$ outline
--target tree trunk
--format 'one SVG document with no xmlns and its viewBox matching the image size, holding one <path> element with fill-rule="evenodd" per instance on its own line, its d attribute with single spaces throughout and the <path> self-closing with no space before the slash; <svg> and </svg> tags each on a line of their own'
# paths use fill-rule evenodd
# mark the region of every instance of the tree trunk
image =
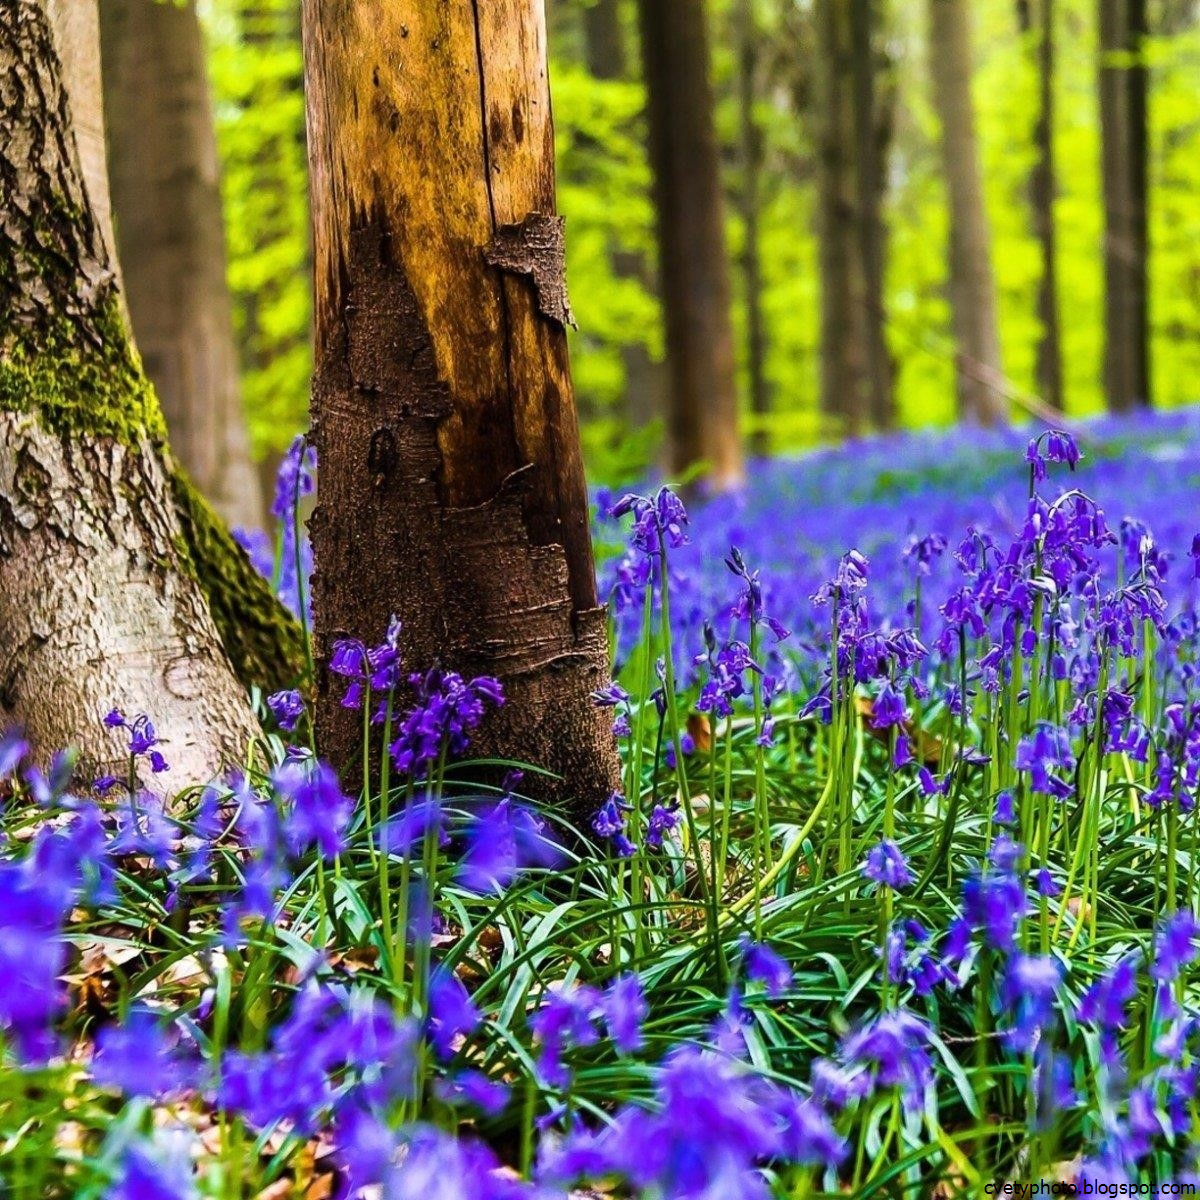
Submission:
<svg viewBox="0 0 1200 1200">
<path fill-rule="evenodd" d="M 650 157 L 653 174 L 670 389 L 667 419 L 669 471 L 677 476 L 704 459 L 710 464 L 712 481 L 718 489 L 738 483 L 742 474 L 725 231 L 704 0 L 638 0 L 641 42 L 648 108 Z"/>
<path fill-rule="evenodd" d="M 472 753 L 533 762 L 564 778 L 559 786 L 533 776 L 526 783 L 587 813 L 619 783 L 619 771 L 610 723 L 589 697 L 607 679 L 606 614 L 597 604 L 585 484 L 567 355 L 562 225 L 554 215 L 554 155 L 541 5 L 530 0 L 430 5 L 421 0 L 396 0 L 385 14 L 367 0 L 305 0 L 303 9 L 316 268 L 314 430 L 322 473 L 319 503 L 310 524 L 317 565 L 312 590 L 319 662 L 327 663 L 332 640 L 347 635 L 379 640 L 393 613 L 400 615 L 406 669 L 423 672 L 437 663 L 466 675 L 498 675 L 509 699 L 481 728 Z M 340 706 L 339 690 L 323 668 L 319 680 L 318 719 L 322 750 L 344 764 L 361 752 L 358 720 Z"/>
<path fill-rule="evenodd" d="M 100 768 L 122 759 L 121 738 L 100 723 L 113 705 L 152 716 L 165 745 L 173 787 L 209 778 L 234 755 L 240 758 L 255 727 L 196 576 L 198 568 L 177 515 L 162 416 L 127 336 L 110 256 L 81 172 L 60 65 L 45 8 L 37 0 L 9 0 L 0 29 L 0 233 L 0 631 L 0 717 L 22 723 L 42 754 L 69 741 L 80 746 L 87 766 Z"/>
<path fill-rule="evenodd" d="M 1064 406 L 1060 324 L 1058 305 L 1054 204 L 1056 189 L 1054 158 L 1054 88 L 1055 56 L 1053 0 L 1018 0 L 1018 18 L 1021 31 L 1034 47 L 1038 86 L 1038 99 L 1033 134 L 1036 156 L 1029 180 L 1029 199 L 1042 267 L 1037 294 L 1036 311 L 1041 330 L 1037 348 L 1036 377 L 1040 397 L 1050 407 L 1061 412 Z M 1037 6 L 1037 21 L 1033 9 L 1034 2 Z"/>
<path fill-rule="evenodd" d="M 629 74 L 620 0 L 597 0 L 583 11 L 584 47 L 588 72 L 598 80 L 623 80 Z M 662 362 L 653 360 L 644 341 L 625 343 L 621 348 L 625 398 L 625 416 L 632 428 L 642 428 L 665 410 L 665 372 Z M 638 279 L 649 291 L 657 287 L 652 267 L 641 253 L 617 249 L 613 253 L 613 270 L 620 277 Z"/>
<path fill-rule="evenodd" d="M 817 144 L 818 201 L 818 247 L 820 270 L 820 330 L 821 410 L 846 436 L 857 437 L 866 431 L 871 420 L 867 343 L 867 291 L 861 251 L 858 176 L 854 152 L 862 147 L 856 136 L 856 122 L 851 7 L 842 0 L 817 0 L 814 12 L 817 60 L 814 66 L 814 127 Z"/>
<path fill-rule="evenodd" d="M 889 58 L 882 48 L 883 0 L 850 0 L 855 140 L 857 249 L 862 263 L 864 304 L 864 351 L 868 407 L 872 424 L 878 429 L 889 430 L 896 424 L 893 385 L 894 368 L 886 337 L 886 268 L 887 232 L 883 211 L 887 187 L 887 164 L 894 126 L 895 88 L 889 77 L 881 89 L 876 82 L 890 70 Z"/>
<path fill-rule="evenodd" d="M 751 442 L 752 452 L 761 457 L 770 453 L 770 439 L 765 424 L 770 408 L 768 385 L 765 371 L 766 337 L 762 303 L 761 253 L 760 240 L 762 138 L 755 110 L 758 92 L 758 37 L 753 0 L 739 0 L 734 16 L 738 39 L 738 70 L 737 74 L 742 183 L 739 199 L 743 228 L 743 243 L 741 259 L 746 317 L 746 359 L 750 405 L 757 426 Z"/>
<path fill-rule="evenodd" d="M 996 292 L 991 255 L 991 242 L 974 121 L 971 92 L 972 60 L 970 18 L 967 0 L 930 0 L 930 63 L 934 100 L 942 128 L 942 158 L 950 211 L 949 291 L 956 348 L 956 389 L 962 419 L 988 426 L 1007 419 L 998 330 Z"/>
<path fill-rule="evenodd" d="M 1100 0 L 1099 15 L 1100 52 L 1099 85 L 1105 225 L 1105 346 L 1104 381 L 1109 407 L 1119 412 L 1150 404 L 1147 256 L 1147 72 L 1140 56 L 1146 31 L 1145 0 Z M 1119 56 L 1139 55 L 1133 66 Z"/>
<path fill-rule="evenodd" d="M 230 524 L 261 529 L 265 516 L 242 406 L 229 291 L 217 151 L 202 35 L 194 2 L 162 4 L 159 0 L 104 0 L 102 15 L 103 80 L 110 149 L 110 170 L 120 259 L 135 338 L 165 414 L 173 448 L 197 485 Z"/>
</svg>

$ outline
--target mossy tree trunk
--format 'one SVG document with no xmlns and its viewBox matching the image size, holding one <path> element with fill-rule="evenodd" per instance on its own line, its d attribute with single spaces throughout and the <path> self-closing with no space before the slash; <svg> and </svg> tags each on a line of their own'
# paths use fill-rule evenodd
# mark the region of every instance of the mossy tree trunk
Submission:
<svg viewBox="0 0 1200 1200">
<path fill-rule="evenodd" d="M 339 635 L 379 640 L 395 612 L 408 671 L 443 667 L 501 678 L 509 699 L 481 728 L 472 752 L 532 762 L 564 777 L 559 787 L 531 777 L 526 784 L 588 812 L 617 783 L 618 768 L 610 722 L 589 697 L 608 678 L 604 613 L 597 605 L 585 485 L 567 356 L 562 224 L 554 214 L 554 159 L 542 7 L 535 0 L 449 1 L 397 0 L 383 9 L 368 0 L 305 0 L 303 11 L 314 224 L 316 359 L 312 416 L 322 475 L 318 506 L 310 524 L 317 566 L 313 591 L 319 665 Z M 347 764 L 359 755 L 360 727 L 326 670 L 319 677 L 318 725 L 322 751 Z"/>
<path fill-rule="evenodd" d="M 956 388 L 961 419 L 986 426 L 1006 421 L 1008 408 L 1002 371 L 990 229 L 985 200 L 972 97 L 973 59 L 969 0 L 930 0 L 930 66 L 934 102 L 941 126 L 942 161 L 950 214 L 949 294 L 956 351 Z"/>
<path fill-rule="evenodd" d="M 264 515 L 258 476 L 250 457 L 249 440 L 242 405 L 229 289 L 216 140 L 201 30 L 195 3 L 163 3 L 158 0 L 104 0 L 101 13 L 104 98 L 115 225 L 124 285 L 136 342 L 165 414 L 173 451 L 223 518 L 237 527 L 262 528 Z"/>
<path fill-rule="evenodd" d="M 702 0 L 638 0 L 639 22 L 647 99 L 650 157 L 653 175 L 669 378 L 667 418 L 669 470 L 677 476 L 702 460 L 709 462 L 713 484 L 719 488 L 735 485 L 743 475 L 730 308 L 731 295 L 705 5 Z"/>
<path fill-rule="evenodd" d="M 219 537 L 192 546 L 176 506 L 176 493 L 186 488 L 168 456 L 162 415 L 127 334 L 111 258 L 82 176 L 59 59 L 45 7 L 37 0 L 11 0 L 0 23 L 0 290 L 0 720 L 21 722 L 42 753 L 69 742 L 80 746 L 86 765 L 98 769 L 120 760 L 121 739 L 100 724 L 111 706 L 152 715 L 164 743 L 174 786 L 208 778 L 233 756 L 241 757 L 255 728 L 244 691 L 231 667 L 199 578 Z M 242 601 L 248 607 L 261 593 L 243 576 L 248 591 Z M 244 557 L 232 555 L 226 573 L 237 574 Z"/>
</svg>

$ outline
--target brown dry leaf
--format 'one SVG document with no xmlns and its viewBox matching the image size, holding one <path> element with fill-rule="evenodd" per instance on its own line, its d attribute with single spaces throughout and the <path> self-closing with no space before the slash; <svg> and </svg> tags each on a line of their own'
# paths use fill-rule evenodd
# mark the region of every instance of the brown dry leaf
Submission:
<svg viewBox="0 0 1200 1200">
<path fill-rule="evenodd" d="M 710 721 L 706 714 L 694 712 L 688 715 L 686 726 L 687 731 L 695 743 L 697 751 L 702 754 L 710 753 L 712 746 L 712 729 Z"/>
<path fill-rule="evenodd" d="M 907 721 L 903 730 L 909 738 L 914 755 L 928 768 L 933 769 L 940 765 L 944 746 L 942 739 L 919 728 L 914 729 L 912 722 Z M 871 697 L 855 694 L 856 711 L 864 718 L 866 733 L 877 741 L 887 744 L 889 740 L 889 731 L 872 728 L 870 722 L 874 712 L 874 703 Z"/>
<path fill-rule="evenodd" d="M 294 1188 L 292 1182 L 286 1179 L 281 1179 L 258 1192 L 254 1200 L 288 1200 L 294 1193 Z"/>
<path fill-rule="evenodd" d="M 352 975 L 364 970 L 370 970 L 376 967 L 379 957 L 379 950 L 377 946 L 371 945 L 365 945 L 351 948 L 345 951 L 335 951 L 329 957 L 329 966 L 334 969 L 340 969 Z"/>
</svg>

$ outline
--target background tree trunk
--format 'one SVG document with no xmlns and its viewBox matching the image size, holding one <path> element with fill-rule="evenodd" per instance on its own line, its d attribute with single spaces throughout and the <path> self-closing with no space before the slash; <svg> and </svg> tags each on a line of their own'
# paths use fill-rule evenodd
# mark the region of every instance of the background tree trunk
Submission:
<svg viewBox="0 0 1200 1200">
<path fill-rule="evenodd" d="M 620 0 L 598 0 L 583 11 L 584 49 L 588 72 L 598 80 L 625 80 L 629 69 L 625 32 L 622 21 Z M 643 341 L 624 344 L 621 351 L 625 390 L 625 415 L 633 429 L 644 427 L 665 411 L 666 373 L 664 363 L 653 358 Z M 619 249 L 613 252 L 613 267 L 618 276 L 637 279 L 650 291 L 658 289 L 654 271 L 644 255 Z"/>
<path fill-rule="evenodd" d="M 734 15 L 738 41 L 738 67 L 737 71 L 740 151 L 742 175 L 739 199 L 743 229 L 741 264 L 746 314 L 746 365 L 749 388 L 750 409 L 756 420 L 756 429 L 751 442 L 752 452 L 763 457 L 770 452 L 770 438 L 765 425 L 770 403 L 765 367 L 766 333 L 763 313 L 760 235 L 762 136 L 755 110 L 758 94 L 758 32 L 753 0 L 738 0 Z"/>
<path fill-rule="evenodd" d="M 162 3 L 157 0 L 104 0 L 102 15 L 103 78 L 110 151 L 109 160 L 117 236 L 133 330 L 145 366 L 163 406 L 174 451 L 218 512 L 233 525 L 262 528 L 265 516 L 242 406 L 228 283 L 218 161 L 202 34 L 194 3 Z"/>
<path fill-rule="evenodd" d="M 889 430 L 896 424 L 893 385 L 894 370 L 886 336 L 886 276 L 887 230 L 883 211 L 887 188 L 887 166 L 894 125 L 895 91 L 890 75 L 890 61 L 883 47 L 884 21 L 883 0 L 850 0 L 855 140 L 857 246 L 863 271 L 865 367 L 871 422 L 878 429 Z"/>
<path fill-rule="evenodd" d="M 151 714 L 164 741 L 173 787 L 209 778 L 233 755 L 241 756 L 255 726 L 207 606 L 176 510 L 162 416 L 126 333 L 110 256 L 80 170 L 58 56 L 45 10 L 37 0 L 13 0 L 0 27 L 0 209 L 7 217 L 0 231 L 0 669 L 0 716 L 23 723 L 42 753 L 70 741 L 81 746 L 86 764 L 97 769 L 122 758 L 121 738 L 100 724 L 109 707 Z"/>
<path fill-rule="evenodd" d="M 737 483 L 742 473 L 723 205 L 710 76 L 707 25 L 703 0 L 639 0 L 639 21 L 648 110 L 650 159 L 653 171 L 670 389 L 667 419 L 669 471 L 676 476 L 704 458 L 711 464 L 712 481 L 719 488 Z"/>
<path fill-rule="evenodd" d="M 816 50 L 813 124 L 817 147 L 818 201 L 818 244 L 820 271 L 820 331 L 821 405 L 824 415 L 838 423 L 839 431 L 853 438 L 866 432 L 871 420 L 868 372 L 866 280 L 858 232 L 861 227 L 856 153 L 862 146 L 856 135 L 856 123 L 851 6 L 843 0 L 817 0 L 814 12 Z"/>
<path fill-rule="evenodd" d="M 1099 0 L 1100 55 L 1099 86 L 1103 193 L 1105 213 L 1105 339 L 1104 386 L 1110 409 L 1121 411 L 1151 404 L 1150 378 L 1147 264 L 1147 72 L 1140 58 L 1131 66 L 1127 56 L 1140 53 L 1146 30 L 1145 0 Z"/>
<path fill-rule="evenodd" d="M 998 329 L 996 293 L 991 254 L 991 242 L 974 121 L 971 92 L 972 50 L 968 0 L 930 0 L 930 66 L 934 100 L 942 128 L 942 159 L 950 212 L 949 289 L 956 349 L 956 383 L 960 414 L 966 420 L 989 426 L 1007 419 Z"/>
<path fill-rule="evenodd" d="M 385 12 L 366 0 L 304 0 L 304 26 L 314 226 L 316 345 L 313 416 L 323 479 L 311 527 L 317 568 L 312 587 L 320 662 L 340 635 L 380 639 L 393 612 L 400 616 L 406 669 L 420 672 L 435 665 L 502 678 L 509 701 L 482 727 L 472 752 L 533 762 L 565 777 L 561 786 L 526 780 L 586 814 L 618 783 L 619 771 L 609 719 L 589 698 L 607 680 L 606 615 L 597 605 L 584 478 L 567 356 L 562 228 L 554 213 L 554 154 L 541 4 L 526 0 L 430 5 L 423 0 L 396 0 Z M 326 671 L 320 673 L 318 718 L 322 751 L 344 764 L 360 753 L 360 730 Z"/>
<path fill-rule="evenodd" d="M 1058 309 L 1056 250 L 1054 138 L 1054 0 L 1018 0 L 1019 27 L 1033 47 L 1037 73 L 1038 97 L 1033 133 L 1036 157 L 1029 179 L 1029 196 L 1035 234 L 1042 263 L 1035 307 L 1042 332 L 1037 345 L 1036 376 L 1040 399 L 1060 413 L 1064 407 L 1061 343 L 1061 326 Z"/>
</svg>

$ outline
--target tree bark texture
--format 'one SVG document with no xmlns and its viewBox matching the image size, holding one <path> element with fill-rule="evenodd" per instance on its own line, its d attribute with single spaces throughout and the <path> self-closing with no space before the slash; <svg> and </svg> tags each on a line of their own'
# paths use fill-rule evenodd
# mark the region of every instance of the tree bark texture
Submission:
<svg viewBox="0 0 1200 1200">
<path fill-rule="evenodd" d="M 956 386 L 960 415 L 966 420 L 986 426 L 1005 421 L 1008 413 L 999 342 L 996 291 L 991 254 L 991 240 L 976 136 L 971 91 L 972 63 L 971 28 L 968 0 L 930 0 L 930 62 L 934 100 L 941 126 L 942 159 L 950 212 L 949 293 L 956 350 Z"/>
<path fill-rule="evenodd" d="M 814 66 L 814 128 L 817 144 L 818 201 L 818 251 L 820 267 L 820 392 L 822 413 L 844 434 L 856 438 L 868 429 L 871 417 L 867 338 L 867 291 L 860 238 L 858 175 L 855 158 L 860 145 L 856 133 L 852 12 L 845 0 L 817 0 L 814 13 L 817 60 Z"/>
<path fill-rule="evenodd" d="M 38 0 L 4 0 L 0 31 L 0 286 L 0 717 L 23 724 L 41 754 L 70 741 L 80 747 L 86 764 L 96 769 L 123 760 L 121 737 L 100 724 L 109 707 L 151 714 L 165 744 L 173 787 L 207 779 L 235 755 L 241 758 L 255 726 L 210 614 L 175 506 L 161 415 L 126 334 L 111 261 L 82 177 L 60 65 L 46 11 Z"/>
<path fill-rule="evenodd" d="M 1056 180 L 1054 155 L 1055 0 L 1018 0 L 1018 17 L 1022 32 L 1031 42 L 1037 75 L 1038 97 L 1033 133 L 1036 157 L 1029 179 L 1029 198 L 1035 236 L 1038 242 L 1041 267 L 1036 304 L 1036 311 L 1041 330 L 1037 348 L 1035 373 L 1040 397 L 1050 407 L 1061 412 L 1064 406 L 1061 330 L 1058 306 L 1056 251 L 1057 238 L 1054 211 Z"/>
<path fill-rule="evenodd" d="M 710 463 L 712 482 L 719 489 L 739 482 L 742 469 L 730 304 L 730 284 L 704 0 L 638 0 L 644 75 L 647 91 L 650 158 L 653 174 L 669 377 L 668 458 L 670 473 L 680 474 L 703 459 Z"/>
<path fill-rule="evenodd" d="M 1146 30 L 1145 0 L 1099 0 L 1100 65 L 1098 70 L 1100 111 L 1102 180 L 1105 214 L 1105 337 L 1104 384 L 1109 407 L 1119 412 L 1151 404 L 1149 339 L 1147 185 L 1147 71 L 1140 57 Z"/>
<path fill-rule="evenodd" d="M 526 784 L 586 814 L 619 783 L 611 724 L 589 697 L 607 678 L 605 613 L 597 604 L 584 476 L 567 356 L 562 224 L 554 214 L 554 160 L 542 6 L 527 0 L 395 1 L 384 14 L 369 0 L 305 0 L 303 11 L 314 224 L 316 353 L 312 416 L 322 474 L 319 502 L 310 524 L 317 566 L 312 589 L 319 662 L 339 636 L 380 639 L 393 612 L 402 620 L 402 647 L 409 672 L 443 667 L 501 678 L 508 702 L 481 727 L 471 753 L 530 761 L 563 777 L 558 786 L 530 777 Z M 340 688 L 321 670 L 318 715 L 322 752 L 347 765 L 361 752 L 358 720 L 340 706 Z"/>
<path fill-rule="evenodd" d="M 103 79 L 110 150 L 109 161 L 119 252 L 135 339 L 164 411 L 174 452 L 222 517 L 235 526 L 262 528 L 265 516 L 242 405 L 229 289 L 216 139 L 201 30 L 194 2 L 165 4 L 155 0 L 104 0 L 102 11 Z"/>
</svg>

